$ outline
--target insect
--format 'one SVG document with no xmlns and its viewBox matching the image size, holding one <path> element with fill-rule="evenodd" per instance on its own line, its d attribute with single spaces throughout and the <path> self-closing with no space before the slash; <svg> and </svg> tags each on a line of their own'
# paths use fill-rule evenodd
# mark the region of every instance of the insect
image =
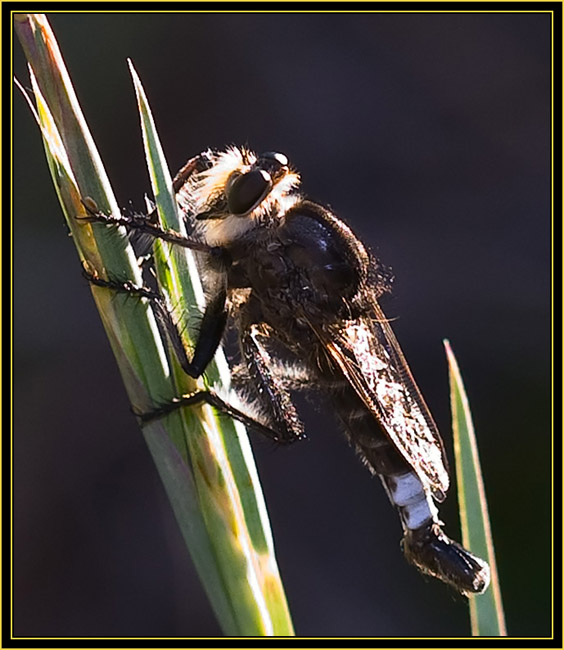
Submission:
<svg viewBox="0 0 564 650">
<path fill-rule="evenodd" d="M 438 578 L 464 594 L 484 592 L 489 583 L 489 565 L 443 534 L 435 502 L 444 501 L 450 483 L 442 440 L 378 300 L 390 289 L 390 273 L 330 209 L 307 199 L 299 191 L 300 177 L 282 153 L 269 152 L 258 155 L 246 149 L 233 147 L 220 151 L 207 150 L 187 162 L 172 183 L 187 225 L 188 237 L 161 227 L 155 216 L 110 216 L 92 211 L 87 220 L 115 224 L 195 250 L 203 269 L 208 298 L 197 340 L 190 358 L 171 312 L 158 292 L 89 276 L 90 282 L 150 299 L 185 372 L 196 378 L 203 374 L 223 338 L 230 315 L 235 323 L 243 363 L 236 375 L 256 409 L 252 416 L 231 406 L 210 390 L 179 397 L 141 417 L 146 420 L 162 416 L 176 408 L 205 401 L 283 444 L 304 438 L 304 428 L 291 398 L 291 391 L 310 388 L 329 400 L 347 436 L 368 469 L 380 477 L 389 498 L 398 511 L 403 528 L 402 547 L 407 560 L 425 574 Z"/>
</svg>

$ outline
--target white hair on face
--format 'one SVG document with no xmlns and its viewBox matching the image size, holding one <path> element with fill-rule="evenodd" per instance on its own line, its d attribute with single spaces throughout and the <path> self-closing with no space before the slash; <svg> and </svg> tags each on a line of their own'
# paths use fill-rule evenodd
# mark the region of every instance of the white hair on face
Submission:
<svg viewBox="0 0 564 650">
<path fill-rule="evenodd" d="M 218 218 L 213 218 L 199 224 L 199 229 L 206 243 L 212 246 L 221 246 L 237 240 L 250 230 L 263 224 L 267 216 L 283 218 L 284 214 L 298 201 L 299 197 L 291 193 L 300 183 L 299 175 L 293 171 L 289 171 L 278 180 L 263 201 L 247 215 L 237 216 L 226 212 Z M 190 179 L 178 193 L 179 202 L 190 213 L 194 215 L 205 211 L 212 207 L 214 203 L 224 195 L 225 188 L 231 176 L 236 172 L 243 174 L 249 171 L 257 160 L 256 154 L 248 149 L 231 146 L 223 152 L 209 152 L 209 157 L 212 163 L 211 167 Z"/>
<path fill-rule="evenodd" d="M 291 195 L 291 191 L 299 186 L 300 182 L 299 174 L 290 170 L 285 176 L 276 183 L 269 194 L 257 207 L 249 216 L 254 219 L 259 218 L 265 214 L 273 211 L 273 208 L 277 207 L 277 211 L 282 214 L 289 210 L 298 200 L 297 196 Z"/>
<path fill-rule="evenodd" d="M 213 163 L 211 167 L 198 175 L 197 181 L 196 208 L 201 211 L 215 199 L 222 194 L 229 179 L 232 174 L 237 171 L 241 173 L 247 172 L 256 161 L 256 155 L 252 152 L 243 148 L 232 146 L 226 149 L 226 151 L 217 153 L 212 156 Z"/>
</svg>

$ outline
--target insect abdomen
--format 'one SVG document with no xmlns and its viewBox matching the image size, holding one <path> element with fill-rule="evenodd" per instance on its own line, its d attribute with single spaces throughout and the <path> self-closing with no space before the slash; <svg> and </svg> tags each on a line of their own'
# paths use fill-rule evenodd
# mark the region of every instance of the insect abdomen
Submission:
<svg viewBox="0 0 564 650">
<path fill-rule="evenodd" d="M 415 472 L 411 471 L 404 474 L 392 476 L 381 476 L 390 500 L 398 509 L 405 530 L 415 530 L 431 522 L 438 521 L 438 511 L 431 496 L 424 488 L 419 478 Z"/>
<path fill-rule="evenodd" d="M 391 501 L 398 509 L 404 529 L 416 529 L 431 521 L 436 521 L 438 512 L 430 495 L 424 488 L 416 473 L 381 429 L 373 415 L 364 405 L 352 389 L 345 389 L 345 395 L 337 399 L 337 412 L 344 425 L 349 438 L 369 469 L 380 476 Z"/>
<path fill-rule="evenodd" d="M 330 398 L 331 404 L 342 423 L 351 442 L 360 456 L 371 472 L 384 476 L 391 476 L 404 474 L 411 471 L 411 467 L 403 457 L 395 448 L 378 424 L 373 415 L 367 408 L 345 379 L 337 380 L 340 375 L 335 374 L 333 380 L 327 383 L 332 386 L 330 390 Z"/>
<path fill-rule="evenodd" d="M 424 488 L 415 471 L 401 476 L 381 477 L 392 502 L 398 508 L 404 528 L 404 537 L 402 541 L 402 547 L 407 560 L 418 568 L 422 573 L 436 577 L 451 585 L 463 594 L 482 593 L 489 585 L 490 573 L 488 564 L 472 554 L 456 542 L 446 536 L 441 529 L 438 512 L 429 493 Z"/>
<path fill-rule="evenodd" d="M 402 547 L 407 560 L 414 565 L 423 573 L 438 578 L 457 589 L 461 594 L 483 593 L 489 585 L 490 579 L 490 570 L 488 564 L 468 551 L 459 544 L 445 535 L 438 523 L 431 523 L 416 530 L 407 530 L 402 542 Z"/>
<path fill-rule="evenodd" d="M 425 574 L 435 577 L 452 586 L 462 594 L 481 593 L 487 589 L 491 577 L 488 564 L 465 549 L 461 545 L 447 537 L 442 531 L 437 509 L 431 496 L 415 472 L 383 432 L 373 414 L 369 411 L 351 388 L 343 384 L 342 388 L 332 390 L 331 400 L 340 419 L 343 423 L 348 436 L 369 468 L 380 476 L 392 504 L 398 509 L 404 532 L 402 547 L 407 560 Z"/>
</svg>

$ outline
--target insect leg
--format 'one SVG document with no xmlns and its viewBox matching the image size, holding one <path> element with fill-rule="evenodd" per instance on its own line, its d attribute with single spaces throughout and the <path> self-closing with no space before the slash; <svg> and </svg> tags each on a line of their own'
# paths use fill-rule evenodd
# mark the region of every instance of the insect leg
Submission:
<svg viewBox="0 0 564 650">
<path fill-rule="evenodd" d="M 211 296 L 208 301 L 202 321 L 200 333 L 196 342 L 192 360 L 188 358 L 186 348 L 177 324 L 162 295 L 146 287 L 136 285 L 128 281 L 105 280 L 83 268 L 83 273 L 90 283 L 122 293 L 149 300 L 156 318 L 168 334 L 172 346 L 182 368 L 190 376 L 196 378 L 201 376 L 212 359 L 221 341 L 227 320 L 226 297 L 225 289 L 221 289 Z"/>
<path fill-rule="evenodd" d="M 109 215 L 95 209 L 91 202 L 86 199 L 82 201 L 88 213 L 88 216 L 76 216 L 77 220 L 88 223 L 100 223 L 108 225 L 124 226 L 128 231 L 134 231 L 154 237 L 185 248 L 208 253 L 216 257 L 220 250 L 216 247 L 212 247 L 202 242 L 187 237 L 176 231 L 162 228 L 161 226 L 154 223 L 151 218 L 144 215 Z"/>
<path fill-rule="evenodd" d="M 213 255 L 218 253 L 217 247 L 211 247 L 199 241 L 190 238 L 170 229 L 164 229 L 160 226 L 156 207 L 147 215 L 118 215 L 107 215 L 98 210 L 95 202 L 88 198 L 82 201 L 89 215 L 85 217 L 77 217 L 77 219 L 87 222 L 104 223 L 108 225 L 121 225 L 130 230 L 137 231 L 174 244 L 194 250 L 211 253 Z M 181 168 L 173 179 L 172 186 L 176 195 L 194 172 L 198 173 L 208 169 L 211 164 L 208 151 L 192 158 Z"/>
<path fill-rule="evenodd" d="M 262 422 L 241 410 L 228 403 L 211 390 L 202 390 L 176 398 L 156 408 L 149 412 L 142 413 L 136 412 L 136 415 L 140 418 L 142 422 L 149 422 L 167 415 L 181 408 L 200 405 L 205 403 L 213 407 L 222 414 L 241 422 L 248 428 L 257 431 L 275 442 L 282 444 L 288 444 L 295 441 L 296 438 L 292 438 L 284 437 L 284 433 Z"/>
<path fill-rule="evenodd" d="M 269 372 L 277 381 L 280 387 L 287 391 L 306 391 L 311 389 L 312 382 L 317 381 L 319 382 L 319 378 L 313 378 L 308 370 L 302 364 L 291 362 L 284 362 L 278 359 L 271 358 L 269 365 Z M 245 364 L 240 364 L 231 368 L 231 375 L 232 383 L 235 388 L 244 388 L 251 379 L 249 372 Z"/>
<path fill-rule="evenodd" d="M 213 358 L 221 342 L 225 329 L 228 317 L 227 300 L 227 292 L 224 282 L 214 287 L 213 293 L 209 292 L 205 310 L 201 323 L 193 354 L 192 361 L 188 363 L 183 345 L 182 347 L 183 352 L 173 343 L 183 369 L 191 376 L 195 378 L 201 376 Z M 172 319 L 168 318 L 167 330 L 171 335 L 170 327 Z M 177 337 L 182 342 L 175 325 Z"/>
<path fill-rule="evenodd" d="M 269 337 L 269 330 L 264 326 L 253 324 L 244 329 L 240 337 L 240 347 L 248 370 L 249 380 L 247 386 L 264 416 L 268 421 L 270 425 L 280 432 L 280 441 L 289 443 L 305 438 L 303 425 L 287 390 L 283 387 L 281 382 L 271 370 L 272 362 L 264 343 Z"/>
<path fill-rule="evenodd" d="M 211 164 L 208 151 L 201 154 L 199 154 L 188 160 L 186 164 L 178 171 L 173 180 L 173 190 L 176 194 L 188 180 L 194 172 L 202 172 L 209 168 Z"/>
<path fill-rule="evenodd" d="M 209 299 L 202 322 L 201 332 L 196 344 L 192 362 L 188 358 L 181 335 L 162 295 L 149 288 L 136 285 L 130 282 L 121 282 L 114 280 L 105 280 L 84 269 L 83 274 L 92 284 L 132 296 L 149 300 L 156 317 L 166 330 L 174 350 L 184 371 L 195 378 L 201 375 L 213 357 L 221 339 L 227 316 L 225 305 L 225 294 L 220 291 Z M 249 428 L 255 430 L 276 442 L 283 444 L 292 443 L 302 435 L 289 435 L 287 425 L 279 428 L 277 420 L 265 423 L 229 404 L 212 391 L 203 390 L 191 394 L 175 398 L 148 412 L 135 414 L 143 421 L 147 422 L 160 418 L 180 408 L 206 403 L 212 406 L 222 413 L 239 421 Z"/>
</svg>

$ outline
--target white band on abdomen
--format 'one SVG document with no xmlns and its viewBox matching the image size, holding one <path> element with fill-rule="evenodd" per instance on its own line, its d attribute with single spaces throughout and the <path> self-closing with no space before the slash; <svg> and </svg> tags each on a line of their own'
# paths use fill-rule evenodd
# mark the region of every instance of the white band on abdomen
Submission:
<svg viewBox="0 0 564 650">
<path fill-rule="evenodd" d="M 429 521 L 438 521 L 438 511 L 431 497 L 424 488 L 418 476 L 413 471 L 405 474 L 397 476 L 383 477 L 392 501 L 400 510 L 405 526 L 410 529 L 417 529 Z"/>
</svg>

